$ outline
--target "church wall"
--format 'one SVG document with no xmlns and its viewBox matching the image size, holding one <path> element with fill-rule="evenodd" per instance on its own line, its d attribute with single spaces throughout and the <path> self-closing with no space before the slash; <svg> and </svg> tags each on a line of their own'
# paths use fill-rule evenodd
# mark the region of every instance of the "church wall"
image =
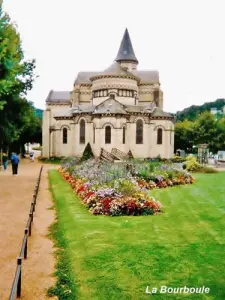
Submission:
<svg viewBox="0 0 225 300">
<path fill-rule="evenodd" d="M 80 87 L 79 85 L 75 85 L 71 95 L 72 105 L 73 107 L 78 105 L 80 101 Z"/>
<path fill-rule="evenodd" d="M 124 118 L 109 117 L 106 117 L 102 118 L 96 118 L 92 121 L 96 127 L 95 132 L 95 143 L 93 145 L 93 151 L 96 156 L 99 156 L 101 147 L 110 152 L 111 152 L 112 148 L 117 148 L 121 150 L 122 151 L 127 152 L 127 144 L 123 144 L 122 135 L 122 127 L 127 124 L 126 123 L 126 119 Z M 111 143 L 109 144 L 105 144 L 105 128 L 107 125 L 111 126 Z M 92 136 L 92 142 L 93 140 L 93 134 Z M 92 128 L 92 133 L 93 131 L 93 126 Z"/>
<path fill-rule="evenodd" d="M 53 133 L 54 138 L 53 145 L 53 156 L 73 156 L 73 127 L 72 120 L 58 120 L 57 122 L 57 126 L 55 126 L 54 135 Z M 63 128 L 66 128 L 67 130 L 67 142 L 65 145 L 63 142 Z"/>
<path fill-rule="evenodd" d="M 80 100 L 79 104 L 91 103 L 92 93 L 91 89 L 91 85 L 89 86 L 81 86 L 80 89 L 80 93 L 79 102 Z"/>
<path fill-rule="evenodd" d="M 173 156 L 174 152 L 174 123 L 168 120 L 153 120 L 152 123 L 152 127 L 150 139 L 150 157 L 155 157 L 159 155 L 163 158 L 170 158 Z M 163 140 L 162 145 L 158 145 L 157 142 L 157 128 L 160 128 L 159 127 L 163 129 Z"/>
<path fill-rule="evenodd" d="M 159 108 L 163 110 L 163 93 L 161 89 L 159 92 Z"/>
<path fill-rule="evenodd" d="M 74 126 L 72 140 L 72 152 L 74 153 L 73 155 L 81 157 L 86 146 L 88 142 L 92 145 L 93 137 L 92 139 L 93 124 L 86 121 L 88 120 L 82 116 L 79 120 L 80 121 L 72 126 Z M 80 123 L 81 119 L 84 119 L 85 121 L 85 143 L 83 144 L 80 143 Z"/>
<path fill-rule="evenodd" d="M 45 153 L 42 156 L 48 156 L 47 150 L 51 152 L 51 156 L 82 156 L 84 149 L 89 141 L 95 156 L 99 156 L 101 147 L 110 152 L 111 152 L 112 148 L 117 148 L 126 153 L 131 150 L 135 158 L 155 157 L 159 155 L 163 158 L 169 158 L 173 156 L 174 150 L 174 123 L 168 120 L 152 120 L 150 124 L 144 123 L 144 127 L 143 144 L 136 144 L 136 121 L 138 118 L 132 123 L 126 123 L 126 118 L 116 117 L 105 117 L 101 118 L 95 117 L 91 123 L 86 122 L 85 139 L 85 144 L 80 144 L 80 123 L 74 124 L 72 120 L 63 120 L 57 121 L 57 125 L 55 125 L 55 130 L 52 132 L 50 137 L 52 141 L 50 149 L 46 146 L 44 148 Z M 111 144 L 105 144 L 105 128 L 107 125 L 111 125 Z M 159 127 L 163 128 L 163 141 L 162 145 L 157 145 L 157 128 Z M 68 128 L 68 139 L 67 144 L 63 144 L 62 135 L 63 126 Z M 126 126 L 125 144 L 123 144 L 123 126 Z M 47 146 L 46 138 L 47 132 L 43 131 L 43 140 Z M 93 143 L 93 126 L 95 126 L 95 143 Z"/>
<path fill-rule="evenodd" d="M 138 69 L 137 68 L 137 63 L 135 62 L 121 62 L 120 65 L 124 68 L 126 68 L 130 71 Z"/>
<path fill-rule="evenodd" d="M 149 139 L 150 125 L 144 123 L 143 128 L 143 144 L 136 144 L 136 122 L 132 123 L 128 123 L 127 125 L 128 129 L 128 152 L 130 149 L 132 153 L 135 158 L 142 158 L 149 157 L 150 153 L 149 146 L 150 148 Z M 137 120 L 140 119 L 144 120 L 143 119 L 138 117 Z"/>
<path fill-rule="evenodd" d="M 116 100 L 121 103 L 127 105 L 135 105 L 135 99 L 131 97 L 122 97 L 116 96 L 115 99 Z M 105 97 L 93 98 L 93 105 L 98 105 L 103 102 L 109 98 L 109 96 Z"/>
<path fill-rule="evenodd" d="M 119 102 L 126 105 L 135 105 L 135 98 L 131 97 L 122 97 L 116 96 L 115 99 Z"/>
<path fill-rule="evenodd" d="M 147 85 L 140 85 L 139 88 L 139 93 L 138 95 L 139 99 L 139 103 L 142 102 L 146 103 L 147 102 L 152 102 L 154 100 L 154 96 L 153 92 L 154 90 L 153 85 L 149 85 L 151 84 Z"/>
<path fill-rule="evenodd" d="M 69 103 L 68 105 L 47 105 L 47 107 L 43 114 L 42 128 L 43 134 L 42 140 L 43 146 L 42 156 L 45 157 L 54 156 L 54 152 L 57 152 L 53 149 L 57 149 L 57 145 L 55 145 L 55 141 L 57 140 L 57 134 L 53 133 L 50 133 L 50 127 L 53 126 L 57 126 L 58 122 L 54 118 L 55 115 L 59 113 L 68 111 L 70 107 Z"/>
<path fill-rule="evenodd" d="M 51 111 L 50 110 L 46 110 L 43 112 L 42 127 L 42 156 L 45 157 L 49 157 L 49 141 L 50 135 L 49 131 L 51 115 Z"/>
<path fill-rule="evenodd" d="M 62 114 L 66 112 L 70 109 L 71 106 L 69 104 L 67 105 L 48 105 L 47 108 L 51 110 L 51 113 L 50 126 L 53 125 L 54 125 L 58 122 L 54 119 L 54 116 L 62 113 Z"/>
<path fill-rule="evenodd" d="M 147 104 L 154 101 L 154 97 L 153 94 L 149 93 L 145 93 L 147 94 L 139 94 L 139 101 L 137 101 L 141 104 Z"/>
<path fill-rule="evenodd" d="M 133 79 L 125 78 L 109 78 L 105 77 L 100 79 L 95 79 L 93 82 L 92 89 L 93 91 L 98 90 L 105 89 L 116 88 L 131 90 L 137 91 L 138 89 L 137 85 L 137 81 Z"/>
<path fill-rule="evenodd" d="M 93 105 L 98 105 L 103 102 L 110 97 L 108 96 L 103 97 L 93 98 Z"/>
<path fill-rule="evenodd" d="M 170 129 L 174 130 L 174 125 L 171 121 L 165 120 L 155 120 L 150 122 L 155 124 L 144 124 L 143 140 L 143 144 L 136 144 L 136 123 L 127 123 L 128 133 L 128 138 L 127 151 L 131 150 L 135 158 L 144 158 L 149 157 L 153 158 L 159 155 L 163 158 L 172 158 L 174 151 L 174 131 L 170 131 Z M 157 126 L 163 127 L 163 145 L 157 145 L 157 130 L 155 130 Z M 136 119 L 141 119 L 140 117 Z"/>
</svg>

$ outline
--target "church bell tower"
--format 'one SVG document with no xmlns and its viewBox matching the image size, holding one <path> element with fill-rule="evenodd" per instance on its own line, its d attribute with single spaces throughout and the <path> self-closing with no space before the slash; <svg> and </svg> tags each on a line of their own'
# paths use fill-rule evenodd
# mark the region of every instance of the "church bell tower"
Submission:
<svg viewBox="0 0 225 300">
<path fill-rule="evenodd" d="M 129 71 L 135 70 L 137 69 L 138 61 L 135 55 L 133 48 L 128 30 L 126 27 L 120 46 L 117 56 L 115 60 L 118 64 L 119 62 L 121 66 Z"/>
</svg>

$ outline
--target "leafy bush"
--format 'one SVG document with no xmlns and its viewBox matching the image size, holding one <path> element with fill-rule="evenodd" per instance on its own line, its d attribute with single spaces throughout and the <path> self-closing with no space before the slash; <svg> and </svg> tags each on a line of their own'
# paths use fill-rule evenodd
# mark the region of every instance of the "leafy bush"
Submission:
<svg viewBox="0 0 225 300">
<path fill-rule="evenodd" d="M 124 196 L 128 196 L 130 197 L 134 195 L 136 191 L 136 186 L 129 180 L 126 179 L 122 180 L 116 180 L 114 183 L 114 187 L 116 187 L 118 192 L 124 195 Z"/>
<path fill-rule="evenodd" d="M 195 172 L 199 170 L 201 166 L 197 161 L 195 157 L 191 155 L 190 154 L 187 158 L 186 166 L 187 170 L 188 171 Z"/>
<path fill-rule="evenodd" d="M 85 161 L 89 159 L 94 158 L 94 155 L 90 144 L 89 141 L 85 148 L 81 159 L 83 161 Z"/>
<path fill-rule="evenodd" d="M 174 155 L 172 159 L 171 160 L 172 162 L 177 163 L 181 163 L 187 160 L 186 159 L 185 157 L 181 157 L 177 155 Z"/>
<path fill-rule="evenodd" d="M 186 159 L 188 161 L 192 160 L 196 160 L 196 157 L 193 155 L 191 154 L 187 156 Z"/>
<path fill-rule="evenodd" d="M 134 158 L 132 153 L 131 150 L 129 150 L 127 155 L 128 155 L 129 160 L 130 159 L 133 159 Z"/>
</svg>

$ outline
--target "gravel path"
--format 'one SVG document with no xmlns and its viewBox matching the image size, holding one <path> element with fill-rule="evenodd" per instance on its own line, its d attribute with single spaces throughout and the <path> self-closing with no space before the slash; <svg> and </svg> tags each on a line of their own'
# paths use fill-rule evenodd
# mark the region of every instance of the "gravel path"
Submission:
<svg viewBox="0 0 225 300">
<path fill-rule="evenodd" d="M 8 299 L 12 285 L 16 268 L 16 261 L 19 254 L 24 233 L 25 226 L 27 222 L 34 188 L 41 165 L 36 162 L 32 163 L 25 159 L 19 166 L 19 172 L 18 176 L 12 176 L 10 167 L 6 172 L 0 170 L 0 300 Z M 22 278 L 22 299 L 37 300 L 47 299 L 46 294 L 46 290 L 54 284 L 55 280 L 52 276 L 55 263 L 53 253 L 54 252 L 53 243 L 47 236 L 48 232 L 48 228 L 54 221 L 54 210 L 49 209 L 53 204 L 51 199 L 51 195 L 48 189 L 48 184 L 47 171 L 52 166 L 45 165 L 43 170 L 39 193 L 37 200 L 36 210 L 34 214 L 34 220 L 32 230 L 32 235 L 28 240 L 28 259 L 23 261 Z"/>
</svg>

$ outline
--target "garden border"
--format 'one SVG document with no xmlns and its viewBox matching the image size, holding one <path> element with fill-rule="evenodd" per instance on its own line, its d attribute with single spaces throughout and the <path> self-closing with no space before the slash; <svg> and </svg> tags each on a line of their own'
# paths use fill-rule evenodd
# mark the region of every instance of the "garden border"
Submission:
<svg viewBox="0 0 225 300">
<path fill-rule="evenodd" d="M 27 248 L 28 236 L 31 236 L 32 230 L 33 214 L 35 211 L 36 202 L 40 184 L 43 167 L 43 165 L 42 165 L 38 176 L 36 185 L 35 185 L 33 197 L 29 214 L 29 217 L 24 231 L 24 235 L 20 253 L 17 259 L 17 266 L 14 279 L 12 286 L 10 295 L 9 300 L 14 300 L 15 298 L 15 294 L 17 294 L 17 298 L 20 298 L 21 296 L 22 275 L 22 262 L 23 258 L 27 260 Z"/>
</svg>

